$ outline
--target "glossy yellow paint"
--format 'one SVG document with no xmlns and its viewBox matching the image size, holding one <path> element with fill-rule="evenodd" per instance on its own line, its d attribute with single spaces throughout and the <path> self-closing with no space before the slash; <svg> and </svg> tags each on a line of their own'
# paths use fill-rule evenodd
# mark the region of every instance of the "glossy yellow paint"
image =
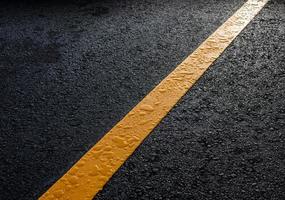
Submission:
<svg viewBox="0 0 285 200">
<path fill-rule="evenodd" d="M 178 101 L 193 85 L 209 67 L 215 61 L 234 39 L 245 27 L 264 6 L 269 0 L 249 0 L 205 41 L 171 73 L 158 85 L 136 106 L 116 125 L 92 148 L 60 179 L 44 194 L 39 198 L 42 200 L 54 199 L 87 200 L 92 199 L 133 152 L 166 115 Z"/>
</svg>

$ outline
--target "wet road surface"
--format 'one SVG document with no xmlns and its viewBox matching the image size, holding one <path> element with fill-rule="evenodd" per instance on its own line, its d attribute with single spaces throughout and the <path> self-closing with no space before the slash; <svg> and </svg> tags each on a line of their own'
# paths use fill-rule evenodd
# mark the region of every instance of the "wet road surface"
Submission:
<svg viewBox="0 0 285 200">
<path fill-rule="evenodd" d="M 189 54 L 240 7 L 245 1 L 134 1 L 115 1 L 46 2 L 0 2 L 0 29 L 1 105 L 0 128 L 1 134 L 0 199 L 35 199 L 43 193 L 61 176 L 92 146 L 126 114 Z M 284 152 L 285 108 L 284 36 L 285 4 L 282 0 L 271 0 L 266 6 L 210 69 L 176 106 L 94 199 L 285 199 Z"/>
</svg>

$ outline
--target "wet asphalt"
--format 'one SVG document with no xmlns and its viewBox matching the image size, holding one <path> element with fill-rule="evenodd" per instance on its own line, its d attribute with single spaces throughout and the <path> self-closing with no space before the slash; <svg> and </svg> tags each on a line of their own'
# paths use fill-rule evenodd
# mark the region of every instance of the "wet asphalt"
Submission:
<svg viewBox="0 0 285 200">
<path fill-rule="evenodd" d="M 218 60 L 167 116 L 116 174 L 112 179 L 97 196 L 96 200 L 115 199 L 113 200 L 138 199 L 146 200 L 151 199 L 189 199 L 193 200 L 228 199 L 239 200 L 243 199 L 262 200 L 280 200 L 285 199 L 285 83 L 285 1 L 272 1 L 242 33 Z"/>
<path fill-rule="evenodd" d="M 0 2 L 0 156 L 0 199 L 36 199 L 63 174 L 93 145 L 153 88 L 220 25 L 240 7 L 244 1 L 209 0 L 205 1 L 184 0 L 176 1 L 125 0 L 109 1 L 11 1 Z M 284 153 L 285 107 L 284 37 L 285 3 L 281 0 L 272 0 L 269 4 L 234 42 L 230 47 L 154 131 L 98 195 L 96 199 L 285 199 Z"/>
</svg>

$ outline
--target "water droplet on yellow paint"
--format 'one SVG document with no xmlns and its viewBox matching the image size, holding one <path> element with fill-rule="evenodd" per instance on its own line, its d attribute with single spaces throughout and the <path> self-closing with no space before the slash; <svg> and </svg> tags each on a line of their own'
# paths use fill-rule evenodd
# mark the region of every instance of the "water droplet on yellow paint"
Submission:
<svg viewBox="0 0 285 200">
<path fill-rule="evenodd" d="M 122 148 L 128 145 L 128 143 L 123 139 L 119 137 L 114 137 L 112 140 L 116 145 L 117 146 L 121 148 Z"/>
<path fill-rule="evenodd" d="M 147 112 L 143 111 L 142 111 L 138 113 L 140 114 L 138 115 L 142 116 L 147 114 Z"/>
<path fill-rule="evenodd" d="M 86 162 L 81 160 L 76 164 L 80 167 L 82 167 Z"/>
<path fill-rule="evenodd" d="M 130 129 L 134 126 L 126 125 L 124 127 L 123 125 L 123 129 Z"/>
<path fill-rule="evenodd" d="M 97 179 L 101 182 L 106 182 L 108 178 L 105 176 L 101 176 Z"/>
<path fill-rule="evenodd" d="M 54 196 L 57 198 L 59 198 L 63 196 L 64 192 L 63 190 L 58 190 L 54 192 Z"/>
<path fill-rule="evenodd" d="M 88 175 L 93 177 L 94 176 L 98 176 L 99 174 L 100 173 L 96 170 L 92 170 Z M 90 179 L 89 180 L 90 182 Z"/>
<path fill-rule="evenodd" d="M 78 182 L 78 177 L 76 176 L 70 176 L 68 180 L 69 181 L 71 185 L 76 185 Z"/>
<path fill-rule="evenodd" d="M 111 151 L 112 149 L 112 147 L 110 146 L 106 146 L 104 149 L 104 151 Z"/>
<path fill-rule="evenodd" d="M 154 108 L 150 105 L 145 104 L 140 107 L 141 110 L 150 112 L 154 110 Z"/>
<path fill-rule="evenodd" d="M 165 93 L 167 90 L 168 89 L 162 88 L 158 90 L 160 93 Z"/>
<path fill-rule="evenodd" d="M 151 119 L 147 119 L 149 120 L 144 120 L 139 123 L 139 125 L 144 125 L 152 121 Z"/>
</svg>

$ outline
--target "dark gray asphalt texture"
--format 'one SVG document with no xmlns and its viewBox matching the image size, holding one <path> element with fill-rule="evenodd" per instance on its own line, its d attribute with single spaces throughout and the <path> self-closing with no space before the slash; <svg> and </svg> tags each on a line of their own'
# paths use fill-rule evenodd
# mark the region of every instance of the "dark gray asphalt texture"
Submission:
<svg viewBox="0 0 285 200">
<path fill-rule="evenodd" d="M 1 161 L 0 170 L 0 199 L 34 199 L 41 194 L 93 145 L 157 84 L 237 9 L 245 1 L 209 0 L 170 0 L 64 1 L 25 1 L 16 3 L 12 1 L 0 3 L 0 101 L 0 146 Z M 189 93 L 184 98 L 110 181 L 96 199 L 284 199 L 284 164 L 285 154 L 284 143 L 285 115 L 284 34 L 285 6 L 283 0 L 274 0 L 263 11 Z"/>
<path fill-rule="evenodd" d="M 210 0 L 205 1 L 187 0 L 148 0 L 71 1 L 12 1 L 0 1 L 0 114 L 0 146 L 1 163 L 0 168 L 0 199 L 6 200 L 15 199 L 34 199 L 40 195 L 63 174 L 93 145 L 133 107 L 180 62 L 241 6 L 244 1 Z"/>
<path fill-rule="evenodd" d="M 170 199 L 208 200 L 213 199 L 222 200 L 285 200 L 285 194 L 285 2 L 280 0 L 273 0 L 242 33 L 194 87 L 176 106 L 144 142 L 141 146 L 116 174 L 97 196 L 96 200 L 159 199 L 165 200 Z"/>
</svg>

